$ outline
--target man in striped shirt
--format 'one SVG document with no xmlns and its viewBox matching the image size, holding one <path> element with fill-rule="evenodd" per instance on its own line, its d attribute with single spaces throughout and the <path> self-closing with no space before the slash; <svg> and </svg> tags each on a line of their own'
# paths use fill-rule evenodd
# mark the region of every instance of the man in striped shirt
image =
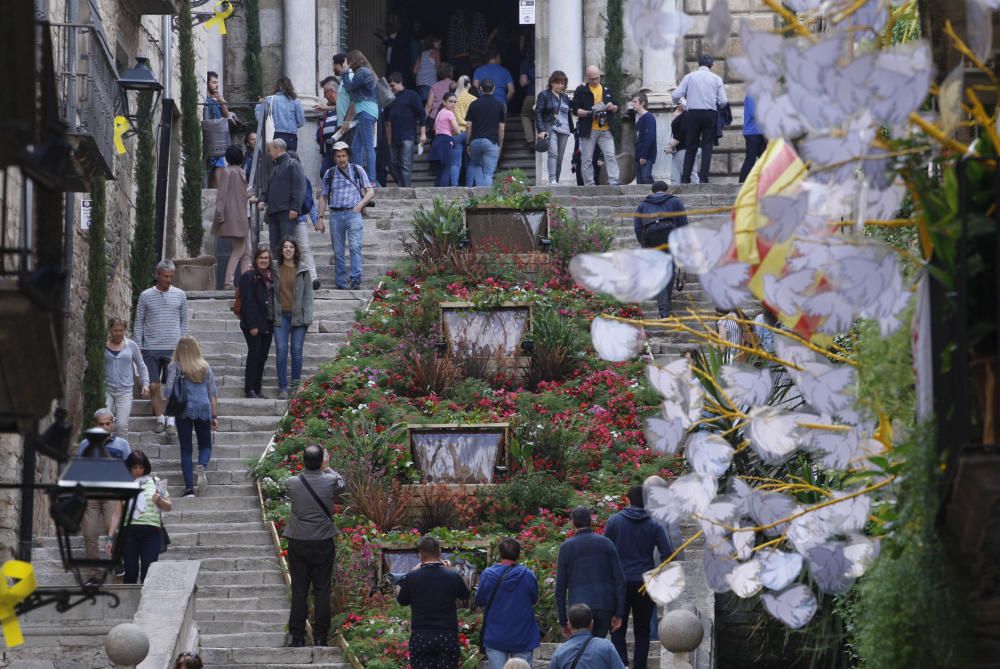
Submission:
<svg viewBox="0 0 1000 669">
<path fill-rule="evenodd" d="M 150 393 L 155 421 L 153 431 L 160 434 L 166 429 L 170 435 L 175 433 L 174 421 L 172 417 L 165 419 L 163 414 L 165 403 L 160 387 L 166 380 L 167 370 L 177 343 L 180 337 L 188 334 L 188 307 L 185 293 L 172 285 L 176 266 L 166 258 L 156 265 L 156 284 L 141 293 L 137 304 L 134 328 L 135 339 L 139 346 L 150 376 Z"/>
</svg>

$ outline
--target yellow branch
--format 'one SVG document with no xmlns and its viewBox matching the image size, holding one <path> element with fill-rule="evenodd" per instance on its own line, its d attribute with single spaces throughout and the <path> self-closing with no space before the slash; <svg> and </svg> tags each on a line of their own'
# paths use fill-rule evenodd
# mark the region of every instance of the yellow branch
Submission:
<svg viewBox="0 0 1000 669">
<path fill-rule="evenodd" d="M 969 147 L 945 135 L 941 129 L 924 119 L 917 112 L 911 112 L 908 118 L 912 124 L 916 125 L 935 140 L 961 154 L 965 154 Z"/>
<path fill-rule="evenodd" d="M 974 64 L 976 68 L 983 72 L 990 80 L 995 85 L 1000 85 L 1000 82 L 993 73 L 964 42 L 954 31 L 950 20 L 946 20 L 944 31 L 947 36 L 952 40 L 954 47 Z"/>
<path fill-rule="evenodd" d="M 659 572 L 669 564 L 678 554 L 695 541 L 702 536 L 703 532 L 704 531 L 700 530 L 683 543 L 652 572 L 651 576 L 655 577 Z"/>
<path fill-rule="evenodd" d="M 787 536 L 783 534 L 782 535 L 774 539 L 755 546 L 751 549 L 751 553 L 769 547 L 780 544 L 787 540 Z"/>
<path fill-rule="evenodd" d="M 798 428 L 799 427 L 810 429 L 823 430 L 841 432 L 849 432 L 853 429 L 851 426 L 843 425 L 833 425 L 805 422 L 797 423 Z"/>
<path fill-rule="evenodd" d="M 975 91 L 970 88 L 966 90 L 966 95 L 970 100 L 972 104 L 971 114 L 989 136 L 995 150 L 1000 150 L 1000 137 L 998 137 L 993 119 L 986 111 Z"/>
<path fill-rule="evenodd" d="M 785 7 L 777 0 L 764 0 L 764 3 L 783 19 L 793 27 L 801 36 L 805 37 L 814 43 L 818 41 L 816 37 L 802 24 L 794 13 Z"/>
</svg>

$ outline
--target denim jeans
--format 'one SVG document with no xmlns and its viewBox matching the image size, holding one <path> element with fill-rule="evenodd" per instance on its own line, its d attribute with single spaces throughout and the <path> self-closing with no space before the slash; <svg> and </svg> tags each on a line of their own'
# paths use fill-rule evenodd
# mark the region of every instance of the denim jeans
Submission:
<svg viewBox="0 0 1000 669">
<path fill-rule="evenodd" d="M 150 565 L 158 560 L 160 548 L 161 536 L 160 527 L 151 525 L 128 525 L 123 531 L 124 548 L 123 553 L 123 560 L 125 571 L 124 584 L 137 584 L 144 580 Z"/>
<path fill-rule="evenodd" d="M 470 163 L 469 168 L 472 174 L 472 186 L 491 186 L 493 178 L 500 155 L 500 147 L 489 139 L 479 138 L 471 141 L 470 148 Z"/>
<path fill-rule="evenodd" d="M 466 143 L 466 135 L 464 132 L 452 137 L 454 144 L 452 150 L 448 167 L 450 175 L 450 182 L 452 186 L 460 186 L 460 177 L 462 162 L 462 158 L 465 153 Z"/>
<path fill-rule="evenodd" d="M 533 659 L 533 650 L 521 652 L 511 652 L 486 648 L 486 653 L 489 664 L 489 669 L 502 669 L 508 660 L 516 658 L 523 659 L 531 666 Z"/>
<path fill-rule="evenodd" d="M 376 119 L 365 111 L 355 115 L 356 124 L 352 141 L 351 152 L 354 159 L 365 171 L 371 181 L 374 182 L 376 177 L 376 156 L 374 140 L 375 126 Z"/>
<path fill-rule="evenodd" d="M 180 444 L 181 466 L 186 491 L 192 489 L 194 485 L 193 466 L 193 451 L 192 428 L 197 438 L 198 444 L 198 464 L 207 467 L 212 453 L 212 437 L 211 420 L 193 419 L 181 416 L 176 418 L 176 427 L 178 439 Z"/>
<path fill-rule="evenodd" d="M 602 153 L 604 157 L 604 162 L 607 173 L 609 185 L 618 185 L 619 173 L 615 151 L 614 140 L 610 130 L 591 130 L 590 136 L 580 139 L 582 166 L 581 167 L 585 185 L 595 185 L 595 177 L 593 163 L 593 157 L 596 147 L 600 147 Z M 580 121 L 586 122 L 587 118 Z"/>
<path fill-rule="evenodd" d="M 554 131 L 549 131 L 549 146 L 547 156 L 548 179 L 550 184 L 558 183 L 561 173 L 561 168 L 566 148 L 570 135 L 558 133 Z"/>
<path fill-rule="evenodd" d="M 109 389 L 106 394 L 106 401 L 105 406 L 112 411 L 114 418 L 114 434 L 126 439 L 128 438 L 129 423 L 133 398 L 133 388 L 119 390 Z"/>
<path fill-rule="evenodd" d="M 279 391 L 287 391 L 289 387 L 288 374 L 287 368 L 288 364 L 289 342 L 291 346 L 291 379 L 293 387 L 297 386 L 301 379 L 304 342 L 308 326 L 291 326 L 291 312 L 282 312 L 280 319 L 276 320 L 274 336 L 276 348 L 276 362 Z"/>
<path fill-rule="evenodd" d="M 298 134 L 294 133 L 279 132 L 275 131 L 273 135 L 274 139 L 282 139 L 286 144 L 286 151 L 297 151 Z"/>
<path fill-rule="evenodd" d="M 636 184 L 647 184 L 653 184 L 652 171 L 654 163 L 647 160 L 645 165 L 640 164 L 638 158 L 635 162 L 636 180 Z"/>
<path fill-rule="evenodd" d="M 362 215 L 351 210 L 346 211 L 333 211 L 330 215 L 330 232 L 334 255 L 335 277 L 335 284 L 337 288 L 343 289 L 348 287 L 348 278 L 344 260 L 345 244 L 345 236 L 350 258 L 350 283 L 360 283 L 362 276 L 362 239 L 364 224 Z"/>
<path fill-rule="evenodd" d="M 311 280 L 317 279 L 316 263 L 311 248 L 311 244 L 309 238 L 313 225 L 309 215 L 304 215 L 299 217 L 296 227 L 296 234 L 295 238 L 298 244 L 302 262 L 307 266 Z"/>
<path fill-rule="evenodd" d="M 403 140 L 405 141 L 390 144 L 389 148 L 390 152 L 390 160 L 389 171 L 397 185 L 401 187 L 409 187 L 411 184 L 411 179 L 414 145 L 414 140 Z"/>
</svg>

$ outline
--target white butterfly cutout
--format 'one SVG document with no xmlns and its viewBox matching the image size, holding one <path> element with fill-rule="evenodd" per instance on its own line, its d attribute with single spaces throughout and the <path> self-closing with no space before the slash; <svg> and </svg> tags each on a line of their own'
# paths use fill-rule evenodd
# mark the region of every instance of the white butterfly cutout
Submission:
<svg viewBox="0 0 1000 669">
<path fill-rule="evenodd" d="M 738 565 L 725 577 L 728 585 L 737 596 L 744 599 L 752 597 L 759 593 L 763 587 L 760 579 L 761 571 L 761 564 L 755 560 L 751 560 Z"/>
<path fill-rule="evenodd" d="M 799 446 L 801 437 L 798 423 L 809 423 L 816 419 L 815 415 L 802 412 L 787 412 L 772 406 L 764 406 L 751 409 L 748 415 L 750 424 L 746 432 L 752 449 L 766 464 L 773 465 L 781 464 L 793 455 Z"/>
<path fill-rule="evenodd" d="M 764 606 L 768 613 L 793 629 L 801 628 L 811 620 L 818 608 L 818 604 L 814 594 L 808 587 L 802 584 L 796 584 L 776 593 L 765 593 L 761 598 Z"/>
<path fill-rule="evenodd" d="M 725 365 L 720 368 L 720 375 L 725 385 L 723 389 L 727 396 L 739 407 L 762 405 L 767 403 L 771 396 L 773 388 L 773 379 L 770 369 L 766 368 L 757 369 L 747 366 Z"/>
<path fill-rule="evenodd" d="M 671 256 L 655 249 L 629 249 L 602 253 L 581 254 L 574 257 L 570 262 L 569 269 L 574 279 L 592 292 L 606 294 L 623 303 L 634 303 L 653 299 L 669 282 L 673 274 Z"/>
<path fill-rule="evenodd" d="M 855 369 L 849 365 L 831 363 L 804 345 L 788 337 L 776 337 L 775 342 L 775 352 L 779 358 L 794 365 L 784 367 L 810 407 L 824 414 L 839 415 L 853 406 L 856 377 Z"/>
<path fill-rule="evenodd" d="M 591 337 L 593 345 L 600 358 L 607 361 L 618 362 L 629 360 L 638 355 L 642 348 L 645 340 L 645 334 L 642 328 L 634 325 L 600 317 L 596 317 L 592 322 L 591 329 Z"/>
<path fill-rule="evenodd" d="M 812 579 L 822 591 L 832 594 L 839 594 L 845 592 L 853 585 L 855 578 L 849 575 L 855 568 L 854 564 L 844 553 L 845 546 L 843 542 L 836 541 L 817 544 L 809 549 L 805 555 Z"/>
<path fill-rule="evenodd" d="M 739 306 L 750 296 L 747 286 L 750 270 L 749 265 L 729 257 L 728 253 L 733 243 L 733 231 L 731 223 L 725 221 L 718 224 L 689 225 L 673 230 L 668 238 L 671 252 L 679 267 L 698 275 L 702 288 L 720 308 L 734 308 Z"/>
<path fill-rule="evenodd" d="M 783 551 L 771 548 L 762 548 L 756 552 L 755 559 L 761 564 L 760 580 L 763 586 L 771 590 L 781 590 L 788 586 L 798 577 L 803 565 L 803 558 L 799 553 Z"/>
<path fill-rule="evenodd" d="M 693 25 L 693 19 L 683 12 L 672 11 L 674 3 L 672 0 L 631 0 L 625 7 L 625 21 L 631 41 L 641 49 L 672 50 Z"/>
<path fill-rule="evenodd" d="M 661 416 L 655 416 L 644 419 L 644 433 L 647 444 L 654 450 L 664 455 L 675 455 L 678 451 L 686 432 L 686 428 L 683 420 L 679 418 L 665 418 Z"/>
<path fill-rule="evenodd" d="M 702 476 L 710 478 L 718 478 L 726 472 L 732 461 L 734 451 L 727 441 L 717 434 L 705 431 L 700 431 L 691 435 L 685 448 L 686 456 L 694 471 Z"/>
<path fill-rule="evenodd" d="M 667 420 L 680 420 L 685 430 L 701 417 L 704 399 L 704 388 L 695 378 L 689 358 L 680 358 L 663 367 L 655 365 L 647 365 L 647 376 L 651 385 L 664 397 L 663 408 L 663 418 Z"/>
<path fill-rule="evenodd" d="M 711 591 L 718 593 L 724 593 L 730 591 L 731 587 L 728 580 L 729 576 L 739 563 L 731 557 L 733 550 L 732 543 L 727 539 L 723 538 L 712 541 L 710 537 L 706 537 L 706 545 L 702 555 L 706 583 Z"/>
<path fill-rule="evenodd" d="M 682 563 L 674 562 L 654 573 L 656 569 L 643 573 L 643 579 L 647 593 L 651 599 L 661 606 L 665 606 L 680 597 L 685 587 L 685 577 Z"/>
<path fill-rule="evenodd" d="M 668 486 L 657 485 L 649 486 L 647 490 L 647 510 L 653 518 L 668 523 L 677 522 L 682 516 L 700 514 L 704 512 L 715 497 L 717 486 L 715 479 L 692 473 L 677 478 Z"/>
<path fill-rule="evenodd" d="M 851 578 L 860 578 L 876 560 L 880 552 L 880 544 L 878 540 L 859 534 L 849 537 L 849 541 L 843 550 L 845 556 L 850 563 L 850 567 L 845 575 Z"/>
<path fill-rule="evenodd" d="M 706 537 L 722 538 L 729 534 L 727 527 L 735 526 L 737 518 L 743 515 L 743 502 L 735 495 L 718 495 L 698 517 L 700 526 Z"/>
<path fill-rule="evenodd" d="M 749 514 L 759 526 L 769 526 L 798 512 L 801 508 L 794 499 L 780 492 L 759 490 L 751 488 L 751 492 L 747 496 L 747 509 Z M 786 531 L 788 523 L 782 523 L 763 531 L 767 536 L 778 536 Z"/>
<path fill-rule="evenodd" d="M 710 10 L 708 22 L 704 38 L 710 53 L 723 53 L 732 32 L 732 18 L 730 12 L 728 0 L 714 0 Z"/>
<path fill-rule="evenodd" d="M 831 527 L 816 513 L 806 513 L 790 521 L 786 534 L 794 549 L 805 557 L 813 547 L 821 544 L 836 531 Z"/>
<path fill-rule="evenodd" d="M 829 501 L 840 499 L 844 500 L 816 510 L 811 513 L 815 513 L 829 525 L 837 529 L 838 533 L 848 533 L 861 532 L 867 523 L 872 501 L 868 495 L 863 495 L 847 498 L 853 492 L 849 490 L 841 490 L 833 493 Z"/>
</svg>

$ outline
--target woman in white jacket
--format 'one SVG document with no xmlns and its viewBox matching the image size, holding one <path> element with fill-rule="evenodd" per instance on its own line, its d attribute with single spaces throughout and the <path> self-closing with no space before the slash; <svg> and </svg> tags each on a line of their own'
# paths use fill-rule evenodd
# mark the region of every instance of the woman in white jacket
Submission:
<svg viewBox="0 0 1000 669">
<path fill-rule="evenodd" d="M 149 374 L 137 343 L 125 336 L 127 325 L 126 320 L 119 318 L 111 318 L 109 322 L 109 335 L 104 352 L 106 388 L 106 405 L 115 417 L 114 434 L 127 439 L 129 422 L 136 378 L 140 378 L 141 388 L 141 398 L 149 399 Z"/>
</svg>

